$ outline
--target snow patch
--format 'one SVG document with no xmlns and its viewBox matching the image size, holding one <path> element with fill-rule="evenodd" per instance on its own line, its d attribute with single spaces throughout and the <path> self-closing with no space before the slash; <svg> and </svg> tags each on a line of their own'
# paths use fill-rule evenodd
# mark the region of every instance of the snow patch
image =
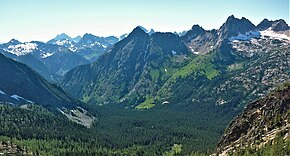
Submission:
<svg viewBox="0 0 290 156">
<path fill-rule="evenodd" d="M 278 33 L 270 29 L 262 31 L 261 30 L 261 34 L 263 38 L 268 37 L 272 39 L 285 40 L 287 41 L 285 42 L 290 42 L 290 37 L 285 34 Z"/>
<path fill-rule="evenodd" d="M 192 52 L 197 55 L 201 53 L 196 51 L 191 47 L 188 48 L 192 51 L 190 52 Z M 185 58 L 186 58 L 186 57 L 185 56 Z"/>
<path fill-rule="evenodd" d="M 173 50 L 172 49 L 172 54 L 175 55 L 177 54 L 177 52 Z"/>
<path fill-rule="evenodd" d="M 73 52 L 75 52 L 79 49 L 75 47 L 74 47 L 70 47 L 69 50 Z"/>
<path fill-rule="evenodd" d="M 37 49 L 38 49 L 38 45 L 34 43 L 21 43 L 23 44 L 11 45 L 9 46 L 7 50 L 9 52 L 13 54 L 18 56 L 25 55 L 32 52 Z"/>
<path fill-rule="evenodd" d="M 253 38 L 260 38 L 261 34 L 259 31 L 254 31 L 256 32 L 251 31 L 249 32 L 248 32 L 245 34 L 239 34 L 239 35 L 235 37 L 232 37 L 229 39 L 231 42 L 236 41 L 234 42 L 241 41 L 248 41 L 252 39 Z"/>
<path fill-rule="evenodd" d="M 20 100 L 26 100 L 22 97 L 20 96 L 13 94 L 15 95 L 10 96 L 11 98 L 15 98 L 14 99 L 19 101 Z"/>
<path fill-rule="evenodd" d="M 65 40 L 60 40 L 56 41 L 55 45 L 56 44 L 62 46 L 66 45 L 70 45 L 70 47 L 73 47 L 72 41 L 71 41 L 67 39 Z"/>
<path fill-rule="evenodd" d="M 34 104 L 34 102 L 29 100 L 25 100 L 31 104 Z"/>
<path fill-rule="evenodd" d="M 0 89 L 0 94 L 5 95 L 7 94 L 1 90 Z"/>
<path fill-rule="evenodd" d="M 55 53 L 42 53 L 44 54 L 40 54 L 42 55 L 41 58 L 46 58 L 51 56 Z"/>
</svg>

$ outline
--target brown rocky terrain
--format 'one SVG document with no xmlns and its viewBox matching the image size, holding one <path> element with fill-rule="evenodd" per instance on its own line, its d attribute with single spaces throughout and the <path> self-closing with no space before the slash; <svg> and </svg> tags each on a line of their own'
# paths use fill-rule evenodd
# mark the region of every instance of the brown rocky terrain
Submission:
<svg viewBox="0 0 290 156">
<path fill-rule="evenodd" d="M 282 137 L 284 141 L 285 141 L 290 139 L 290 125 L 289 121 L 290 117 L 290 86 L 288 86 L 278 89 L 270 94 L 266 97 L 252 103 L 248 105 L 244 112 L 235 118 L 231 123 L 225 132 L 218 145 L 217 152 L 218 155 L 228 155 L 236 152 L 242 149 L 249 148 L 256 149 L 263 148 L 267 143 L 273 144 L 273 141 L 278 135 Z"/>
</svg>

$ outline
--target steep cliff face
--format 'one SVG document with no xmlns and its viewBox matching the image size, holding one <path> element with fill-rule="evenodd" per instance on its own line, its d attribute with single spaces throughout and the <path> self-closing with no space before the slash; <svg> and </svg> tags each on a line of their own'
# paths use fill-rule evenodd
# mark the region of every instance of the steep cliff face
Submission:
<svg viewBox="0 0 290 156">
<path fill-rule="evenodd" d="M 270 146 L 277 143 L 274 139 L 278 137 L 282 138 L 284 143 L 283 148 L 288 148 L 285 142 L 290 139 L 290 122 L 289 124 L 290 116 L 290 87 L 289 85 L 281 89 L 277 90 L 266 97 L 250 104 L 244 111 L 244 112 L 235 118 L 231 123 L 225 132 L 218 145 L 217 152 L 218 155 L 228 155 L 247 148 L 258 150 L 265 147 L 266 144 Z M 284 150 L 288 149 L 281 149 Z"/>
</svg>

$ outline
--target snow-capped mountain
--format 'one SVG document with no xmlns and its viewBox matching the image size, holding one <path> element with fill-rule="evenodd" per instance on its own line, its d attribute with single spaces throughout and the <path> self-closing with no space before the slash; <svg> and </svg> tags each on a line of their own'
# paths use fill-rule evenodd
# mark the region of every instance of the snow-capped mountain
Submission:
<svg viewBox="0 0 290 156">
<path fill-rule="evenodd" d="M 64 33 L 58 35 L 46 43 L 56 45 L 66 48 L 67 48 L 71 51 L 88 60 L 91 62 L 95 61 L 98 57 L 104 53 L 107 48 L 113 45 L 120 40 L 118 38 L 113 36 L 103 37 L 96 36 L 92 34 L 86 33 L 83 37 L 79 36 L 72 38 L 67 35 Z"/>
<path fill-rule="evenodd" d="M 30 53 L 33 52 L 33 51 L 38 49 L 38 45 L 34 43 L 18 43 L 20 44 L 10 45 L 8 46 L 6 50 L 5 48 L 6 51 L 18 56 L 25 55 Z"/>
<path fill-rule="evenodd" d="M 22 43 L 14 39 L 7 43 L 1 44 L 0 47 L 0 53 L 4 54 L 5 56 L 26 64 L 30 67 L 35 70 L 48 80 L 55 81 L 59 76 L 63 74 L 67 71 L 79 65 L 85 64 L 89 63 L 89 61 L 78 55 L 73 52 L 64 46 L 53 44 L 49 44 L 37 41 L 27 42 Z"/>
</svg>

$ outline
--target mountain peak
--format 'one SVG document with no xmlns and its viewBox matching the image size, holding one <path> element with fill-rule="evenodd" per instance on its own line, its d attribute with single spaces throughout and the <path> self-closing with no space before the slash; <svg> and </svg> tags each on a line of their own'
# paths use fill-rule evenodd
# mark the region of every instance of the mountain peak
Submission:
<svg viewBox="0 0 290 156">
<path fill-rule="evenodd" d="M 244 34 L 251 31 L 255 31 L 256 30 L 256 26 L 247 19 L 244 17 L 240 18 L 242 19 L 235 18 L 232 14 L 227 20 L 221 27 L 219 31 L 220 31 L 221 36 L 223 39 L 228 38 L 239 35 L 240 34 Z"/>
<path fill-rule="evenodd" d="M 232 15 L 227 18 L 227 22 L 233 20 L 239 20 L 233 15 Z"/>
<path fill-rule="evenodd" d="M 263 20 L 261 23 L 264 22 L 271 22 L 266 18 L 264 19 Z"/>
<path fill-rule="evenodd" d="M 133 31 L 127 36 L 130 37 L 134 36 L 138 36 L 143 35 L 141 36 L 145 35 L 149 35 L 139 26 L 137 26 L 137 27 L 133 29 Z"/>
<path fill-rule="evenodd" d="M 83 35 L 83 38 L 90 37 L 95 37 L 95 35 L 88 33 L 87 33 Z"/>
<path fill-rule="evenodd" d="M 274 22 L 272 26 L 272 30 L 275 31 L 285 31 L 289 29 L 289 27 L 287 23 L 282 19 L 281 19 L 274 21 Z"/>
<path fill-rule="evenodd" d="M 196 24 L 197 25 L 193 25 L 191 29 L 191 30 L 196 31 L 205 31 L 202 27 Z"/>
<path fill-rule="evenodd" d="M 21 42 L 13 38 L 14 39 L 12 39 L 7 43 L 12 45 L 21 44 Z"/>
<path fill-rule="evenodd" d="M 58 34 L 54 39 L 55 40 L 60 40 L 67 39 L 71 39 L 71 37 L 64 33 L 60 33 L 62 34 Z"/>
<path fill-rule="evenodd" d="M 191 29 L 192 30 L 189 30 L 183 37 L 182 35 L 182 40 L 186 41 L 187 42 L 192 41 L 190 40 L 194 39 L 200 35 L 204 34 L 206 32 L 201 26 L 197 25 L 193 25 Z"/>
<path fill-rule="evenodd" d="M 269 20 L 265 18 L 264 20 L 257 25 L 257 28 L 260 30 L 265 30 L 271 27 L 273 23 L 273 21 L 269 21 Z"/>
</svg>

